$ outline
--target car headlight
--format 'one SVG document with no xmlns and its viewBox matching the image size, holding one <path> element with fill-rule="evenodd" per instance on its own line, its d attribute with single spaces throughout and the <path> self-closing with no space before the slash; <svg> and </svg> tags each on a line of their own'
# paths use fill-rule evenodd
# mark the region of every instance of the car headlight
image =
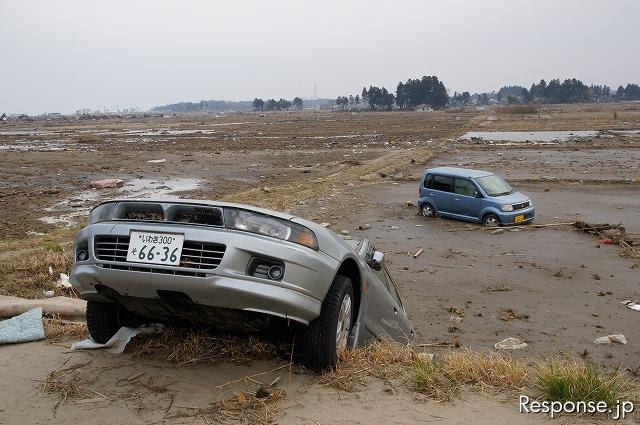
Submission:
<svg viewBox="0 0 640 425">
<path fill-rule="evenodd" d="M 89 225 L 97 223 L 104 221 L 108 221 L 112 219 L 114 215 L 119 204 L 116 202 L 110 202 L 101 204 L 91 210 L 89 218 Z"/>
<path fill-rule="evenodd" d="M 318 250 L 318 243 L 315 234 L 307 228 L 299 224 L 258 213 L 239 209 L 225 208 L 224 214 L 226 227 L 232 229 L 250 232 L 296 243 Z"/>
<path fill-rule="evenodd" d="M 502 210 L 500 211 L 508 212 L 513 211 L 513 205 L 509 204 L 505 204 L 507 205 L 501 205 L 500 209 Z"/>
</svg>

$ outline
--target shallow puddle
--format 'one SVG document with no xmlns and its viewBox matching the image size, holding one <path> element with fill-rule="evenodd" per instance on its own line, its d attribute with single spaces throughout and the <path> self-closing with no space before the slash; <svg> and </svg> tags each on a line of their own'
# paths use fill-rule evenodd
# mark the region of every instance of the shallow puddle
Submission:
<svg viewBox="0 0 640 425">
<path fill-rule="evenodd" d="M 586 131 L 581 131 L 495 131 L 488 132 L 478 131 L 467 132 L 458 139 L 471 140 L 479 139 L 489 141 L 524 142 L 542 142 L 565 141 L 574 138 L 581 138 L 594 137 L 598 135 L 599 131 Z"/>
<path fill-rule="evenodd" d="M 200 186 L 200 181 L 197 179 L 170 179 L 164 180 L 142 179 L 129 180 L 125 184 L 119 191 L 126 197 L 138 197 L 142 198 L 157 197 L 161 197 L 167 199 L 180 199 L 175 193 L 194 190 Z"/>
<path fill-rule="evenodd" d="M 116 198 L 161 198 L 171 200 L 179 199 L 178 193 L 197 189 L 201 182 L 197 179 L 170 179 L 164 180 L 142 179 L 134 179 L 126 182 L 123 187 L 115 189 L 89 189 L 79 192 L 68 198 L 63 199 L 44 209 L 45 212 L 58 214 L 41 217 L 39 220 L 48 224 L 60 226 L 72 226 L 86 219 L 90 210 L 101 201 Z"/>
</svg>

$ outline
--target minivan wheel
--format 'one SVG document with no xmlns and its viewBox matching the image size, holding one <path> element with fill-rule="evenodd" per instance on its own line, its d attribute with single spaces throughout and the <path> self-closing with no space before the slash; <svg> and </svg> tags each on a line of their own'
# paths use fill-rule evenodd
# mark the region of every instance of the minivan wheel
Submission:
<svg viewBox="0 0 640 425">
<path fill-rule="evenodd" d="M 501 223 L 499 218 L 494 214 L 489 214 L 484 217 L 483 221 L 483 225 L 487 227 L 496 227 L 501 226 Z"/>
<path fill-rule="evenodd" d="M 90 335 L 94 341 L 103 344 L 113 337 L 120 328 L 120 322 L 118 316 L 118 304 L 93 301 L 87 301 L 86 314 L 87 325 Z"/>
<path fill-rule="evenodd" d="M 313 370 L 320 371 L 335 367 L 339 352 L 346 349 L 354 318 L 355 302 L 353 287 L 350 278 L 337 274 L 322 304 L 320 316 L 310 323 L 305 333 L 304 344 L 304 360 L 305 366 Z"/>
<path fill-rule="evenodd" d="M 435 210 L 430 203 L 426 203 L 422 206 L 421 211 L 422 217 L 426 217 L 430 218 L 435 217 Z"/>
</svg>

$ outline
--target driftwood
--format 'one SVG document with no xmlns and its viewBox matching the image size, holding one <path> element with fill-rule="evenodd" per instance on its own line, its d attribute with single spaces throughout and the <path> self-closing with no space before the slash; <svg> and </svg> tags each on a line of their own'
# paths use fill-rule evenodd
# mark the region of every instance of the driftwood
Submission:
<svg viewBox="0 0 640 425">
<path fill-rule="evenodd" d="M 79 299 L 60 296 L 46 299 L 26 299 L 15 297 L 0 295 L 0 318 L 10 318 L 39 307 L 43 308 L 43 314 L 50 315 L 58 315 L 62 318 L 71 319 L 85 319 L 86 301 Z"/>
</svg>

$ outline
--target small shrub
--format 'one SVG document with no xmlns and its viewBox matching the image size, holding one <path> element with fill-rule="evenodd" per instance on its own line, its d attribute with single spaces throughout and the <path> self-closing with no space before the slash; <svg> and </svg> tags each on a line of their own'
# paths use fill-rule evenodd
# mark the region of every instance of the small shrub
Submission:
<svg viewBox="0 0 640 425">
<path fill-rule="evenodd" d="M 556 360 L 552 359 L 538 364 L 537 371 L 537 384 L 545 399 L 551 401 L 568 402 L 589 401 L 597 402 L 604 401 L 608 407 L 614 407 L 622 397 L 621 373 L 617 371 L 609 375 L 592 365 L 576 361 Z"/>
<path fill-rule="evenodd" d="M 76 141 L 80 143 L 97 143 L 102 142 L 103 138 L 101 135 L 92 133 L 84 133 L 86 134 L 81 134 L 77 136 Z"/>
<path fill-rule="evenodd" d="M 537 106 L 532 105 L 510 105 L 496 108 L 496 114 L 533 114 L 538 112 Z"/>
</svg>

